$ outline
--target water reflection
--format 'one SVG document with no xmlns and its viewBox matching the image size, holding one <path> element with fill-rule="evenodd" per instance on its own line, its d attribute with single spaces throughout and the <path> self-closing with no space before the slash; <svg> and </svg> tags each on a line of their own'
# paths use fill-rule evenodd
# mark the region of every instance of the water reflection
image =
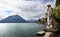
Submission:
<svg viewBox="0 0 60 37">
<path fill-rule="evenodd" d="M 39 25 L 35 23 L 1 23 L 0 26 L 0 37 L 39 37 L 37 36 L 36 36 L 36 32 L 37 32 L 44 29 L 45 27 L 45 25 Z"/>
</svg>

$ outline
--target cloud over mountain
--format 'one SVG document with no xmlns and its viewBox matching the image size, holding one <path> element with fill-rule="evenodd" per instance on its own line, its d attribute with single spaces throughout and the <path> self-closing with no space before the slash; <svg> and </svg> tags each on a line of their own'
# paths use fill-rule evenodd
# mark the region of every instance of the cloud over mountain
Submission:
<svg viewBox="0 0 60 37">
<path fill-rule="evenodd" d="M 33 19 L 36 19 L 34 16 L 37 16 L 37 18 L 39 18 L 42 17 L 46 13 L 46 10 L 47 8 L 46 8 L 46 4 L 49 3 L 52 5 L 52 7 L 55 7 L 55 1 L 49 0 L 49 1 L 48 0 L 46 1 L 46 0 L 0 0 L 0 19 L 2 19 L 8 16 L 10 16 L 10 15 L 16 15 L 17 14 L 24 18 L 24 19 L 29 20 L 33 18 Z M 38 16 L 38 15 L 41 15 L 41 16 Z M 43 15 L 42 14 L 43 14 Z"/>
</svg>

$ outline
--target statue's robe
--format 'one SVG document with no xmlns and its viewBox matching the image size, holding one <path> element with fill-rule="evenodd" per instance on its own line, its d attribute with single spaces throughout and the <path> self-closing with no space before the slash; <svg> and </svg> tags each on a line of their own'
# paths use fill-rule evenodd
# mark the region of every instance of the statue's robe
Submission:
<svg viewBox="0 0 60 37">
<path fill-rule="evenodd" d="M 52 13 L 53 11 L 52 7 L 51 7 L 47 9 L 47 28 L 53 28 L 53 17 Z"/>
</svg>

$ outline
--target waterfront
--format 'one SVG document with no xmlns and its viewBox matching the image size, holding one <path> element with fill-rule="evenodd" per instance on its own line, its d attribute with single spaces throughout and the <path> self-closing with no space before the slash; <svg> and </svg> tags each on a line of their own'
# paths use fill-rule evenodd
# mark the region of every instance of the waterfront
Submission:
<svg viewBox="0 0 60 37">
<path fill-rule="evenodd" d="M 42 36 L 37 36 L 36 33 L 36 32 L 40 31 L 44 29 L 46 25 L 40 24 L 41 25 L 34 23 L 1 23 L 0 26 L 0 37 L 41 37 Z"/>
</svg>

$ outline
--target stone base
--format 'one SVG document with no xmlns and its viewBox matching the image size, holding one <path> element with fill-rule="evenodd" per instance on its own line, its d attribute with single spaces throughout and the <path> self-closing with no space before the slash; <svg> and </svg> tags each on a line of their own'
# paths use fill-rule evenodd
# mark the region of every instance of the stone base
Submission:
<svg viewBox="0 0 60 37">
<path fill-rule="evenodd" d="M 40 36 L 44 36 L 45 35 L 45 31 L 41 31 L 36 33 L 38 34 L 36 35 Z"/>
<path fill-rule="evenodd" d="M 54 37 L 54 33 L 50 32 L 46 32 L 44 37 Z"/>
<path fill-rule="evenodd" d="M 58 32 L 58 29 L 54 29 L 50 28 L 51 29 L 46 28 L 45 30 L 44 28 L 44 31 L 49 32 L 53 32 L 54 33 Z"/>
</svg>

